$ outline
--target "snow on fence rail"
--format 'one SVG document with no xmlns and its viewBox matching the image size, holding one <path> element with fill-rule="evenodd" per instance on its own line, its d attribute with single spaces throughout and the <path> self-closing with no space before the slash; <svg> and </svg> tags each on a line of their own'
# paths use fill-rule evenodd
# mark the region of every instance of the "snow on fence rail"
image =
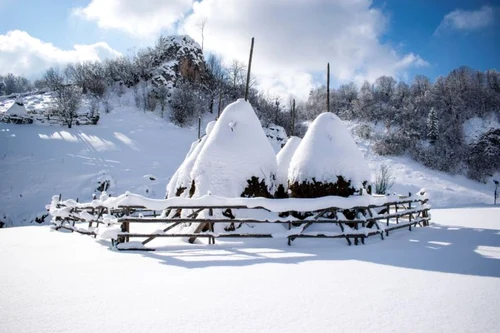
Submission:
<svg viewBox="0 0 500 333">
<path fill-rule="evenodd" d="M 430 219 L 428 197 L 423 189 L 418 194 L 411 196 L 372 196 L 366 195 L 347 198 L 333 196 L 311 199 L 228 198 L 208 195 L 194 199 L 176 197 L 162 200 L 152 199 L 128 192 L 118 197 L 109 197 L 105 194 L 98 200 L 86 203 L 80 203 L 72 199 L 63 201 L 60 196 L 54 196 L 51 204 L 46 207 L 52 216 L 52 222 L 55 230 L 64 229 L 103 238 L 111 239 L 113 246 L 120 250 L 155 250 L 144 246 L 154 239 L 166 237 L 187 237 L 192 244 L 197 237 L 208 238 L 209 244 L 215 244 L 215 238 L 286 238 L 289 246 L 297 238 L 345 238 L 348 244 L 364 242 L 367 237 L 378 235 L 383 239 L 393 230 L 403 228 L 411 230 L 413 225 L 426 226 Z M 254 227 L 264 225 L 283 225 L 282 229 L 270 231 L 264 228 Z M 162 226 L 162 229 L 146 230 L 142 227 L 148 225 Z M 143 239 L 141 242 L 130 242 L 131 238 Z M 337 229 L 324 227 L 329 225 L 338 225 Z M 215 232 L 215 225 L 225 226 Z M 250 225 L 255 228 L 241 228 L 245 225 Z M 135 231 L 130 231 L 133 224 Z"/>
</svg>

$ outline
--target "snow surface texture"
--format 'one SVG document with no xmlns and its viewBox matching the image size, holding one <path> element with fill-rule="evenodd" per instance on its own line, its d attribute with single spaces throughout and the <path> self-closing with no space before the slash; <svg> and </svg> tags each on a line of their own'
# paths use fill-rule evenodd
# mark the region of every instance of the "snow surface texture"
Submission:
<svg viewBox="0 0 500 333">
<path fill-rule="evenodd" d="M 351 185 L 355 188 L 361 188 L 364 181 L 370 181 L 371 177 L 369 168 L 351 135 L 340 118 L 332 113 L 322 113 L 313 121 L 296 151 L 291 160 L 288 174 L 289 184 L 295 183 L 310 182 L 314 179 L 318 182 L 329 183 L 336 183 L 338 179 L 337 176 L 343 176 L 345 180 L 351 180 Z"/>
<path fill-rule="evenodd" d="M 299 145 L 302 140 L 298 137 L 292 136 L 288 140 L 283 148 L 279 152 L 276 157 L 277 163 L 277 183 L 283 185 L 287 190 L 288 186 L 288 171 L 290 164 L 292 158 Z"/>
<path fill-rule="evenodd" d="M 276 161 L 274 152 L 251 105 L 243 99 L 239 99 L 225 108 L 200 152 L 191 172 L 191 179 L 195 180 L 196 188 L 194 197 L 199 197 L 209 193 L 226 197 L 240 197 L 247 184 L 248 180 L 253 176 L 258 177 L 260 181 L 264 180 L 272 192 L 275 181 L 276 169 Z"/>
<path fill-rule="evenodd" d="M 0 260 L 3 274 L 0 280 L 0 332 L 10 333 L 53 332 L 121 332 L 274 332 L 381 332 L 497 332 L 499 326 L 500 272 L 499 209 L 490 208 L 432 210 L 434 224 L 429 227 L 395 231 L 383 241 L 376 237 L 368 238 L 365 245 L 347 247 L 344 240 L 298 239 L 289 248 L 282 240 L 264 239 L 238 241 L 218 240 L 216 245 L 189 244 L 173 239 L 170 246 L 151 253 L 111 251 L 88 236 L 59 232 L 50 232 L 47 226 L 12 228 L 0 231 Z"/>
</svg>

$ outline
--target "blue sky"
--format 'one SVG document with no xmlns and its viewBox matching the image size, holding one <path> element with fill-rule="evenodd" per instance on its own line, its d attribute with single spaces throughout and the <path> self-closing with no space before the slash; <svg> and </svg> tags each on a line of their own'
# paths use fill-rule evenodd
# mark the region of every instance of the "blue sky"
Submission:
<svg viewBox="0 0 500 333">
<path fill-rule="evenodd" d="M 205 52 L 219 53 L 228 61 L 236 59 L 246 62 L 250 36 L 256 36 L 255 72 L 264 90 L 274 94 L 289 93 L 304 97 L 310 88 L 323 82 L 326 61 L 331 63 L 333 81 L 336 85 L 351 81 L 359 83 L 365 79 L 372 80 L 381 75 L 392 75 L 399 79 L 410 81 L 416 74 L 423 74 L 433 79 L 463 65 L 482 70 L 500 68 L 500 1 L 430 0 L 360 0 L 352 1 L 316 0 L 196 0 L 172 0 L 166 1 L 144 0 L 75 0 L 71 1 L 39 0 L 0 0 L 0 73 L 10 72 L 30 77 L 39 76 L 47 67 L 72 61 L 94 60 L 124 54 L 131 54 L 139 48 L 152 45 L 159 34 L 188 33 L 201 44 L 198 22 L 206 20 Z M 76 44 L 88 46 L 75 49 Z"/>
</svg>

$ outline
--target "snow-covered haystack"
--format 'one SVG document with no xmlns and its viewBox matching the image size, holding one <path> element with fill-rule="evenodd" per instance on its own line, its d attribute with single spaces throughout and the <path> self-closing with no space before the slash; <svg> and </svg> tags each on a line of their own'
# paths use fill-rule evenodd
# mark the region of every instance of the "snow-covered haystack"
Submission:
<svg viewBox="0 0 500 333">
<path fill-rule="evenodd" d="M 185 197 L 190 197 L 194 194 L 190 192 L 193 180 L 190 175 L 196 160 L 205 144 L 216 123 L 215 121 L 212 121 L 207 124 L 205 131 L 206 135 L 199 140 L 196 140 L 191 146 L 191 148 L 183 162 L 179 167 L 172 177 L 166 188 L 166 197 L 169 198 L 176 196 Z"/>
<path fill-rule="evenodd" d="M 194 181 L 192 190 L 195 198 L 209 193 L 226 197 L 255 197 L 260 196 L 269 197 L 275 193 L 275 178 L 277 167 L 275 154 L 251 105 L 243 99 L 239 99 L 225 108 L 200 152 L 194 164 L 191 177 Z"/>
<path fill-rule="evenodd" d="M 322 113 L 314 120 L 292 158 L 288 171 L 288 178 L 291 197 L 310 198 L 332 195 L 347 197 L 359 191 L 370 179 L 370 172 L 362 154 L 357 147 L 348 130 L 340 119 L 332 113 Z"/>
<path fill-rule="evenodd" d="M 9 116 L 14 116 L 23 117 L 28 116 L 28 114 L 23 101 L 20 97 L 12 104 L 12 106 L 4 113 Z"/>
<path fill-rule="evenodd" d="M 288 138 L 287 134 L 285 130 L 282 126 L 274 125 L 274 124 L 264 129 L 264 130 L 269 141 L 270 141 L 271 145 L 276 153 L 277 153 L 283 148 L 286 143 L 288 139 Z"/>
<path fill-rule="evenodd" d="M 290 164 L 292 158 L 302 140 L 298 137 L 292 136 L 288 140 L 283 148 L 279 152 L 276 157 L 277 163 L 277 185 L 276 198 L 288 198 L 288 171 Z"/>
</svg>

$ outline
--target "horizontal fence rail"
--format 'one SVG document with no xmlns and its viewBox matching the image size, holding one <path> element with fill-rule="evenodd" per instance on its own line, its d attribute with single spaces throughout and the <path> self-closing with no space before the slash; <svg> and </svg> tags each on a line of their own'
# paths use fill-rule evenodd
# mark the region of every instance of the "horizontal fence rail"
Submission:
<svg viewBox="0 0 500 333">
<path fill-rule="evenodd" d="M 207 238 L 209 244 L 215 244 L 216 238 L 286 238 L 289 246 L 297 238 L 344 238 L 348 244 L 364 244 L 367 237 L 378 235 L 382 239 L 394 230 L 428 225 L 430 220 L 430 208 L 427 195 L 422 192 L 416 195 L 403 197 L 399 196 L 379 197 L 360 196 L 349 204 L 348 198 L 327 197 L 312 199 L 219 198 L 171 200 L 155 200 L 128 193 L 119 197 L 103 201 L 95 200 L 90 203 L 79 203 L 73 200 L 63 201 L 60 196 L 53 198 L 52 203 L 46 207 L 52 216 L 53 227 L 57 230 L 61 229 L 97 237 L 110 238 L 115 249 L 124 250 L 155 250 L 144 246 L 156 238 L 188 238 L 191 244 L 198 238 Z M 251 232 L 240 230 L 242 225 L 268 225 L 270 224 L 283 225 L 283 231 L 271 233 L 261 232 Z M 164 225 L 163 229 L 152 232 L 140 231 L 140 225 L 154 224 Z M 266 217 L 238 217 L 242 211 L 263 211 Z M 312 230 L 314 225 L 332 225 L 332 231 Z M 129 243 L 132 238 L 143 239 L 136 248 Z M 224 232 L 215 232 L 213 227 L 218 224 L 222 224 Z M 187 233 L 186 225 L 192 226 Z"/>
</svg>

